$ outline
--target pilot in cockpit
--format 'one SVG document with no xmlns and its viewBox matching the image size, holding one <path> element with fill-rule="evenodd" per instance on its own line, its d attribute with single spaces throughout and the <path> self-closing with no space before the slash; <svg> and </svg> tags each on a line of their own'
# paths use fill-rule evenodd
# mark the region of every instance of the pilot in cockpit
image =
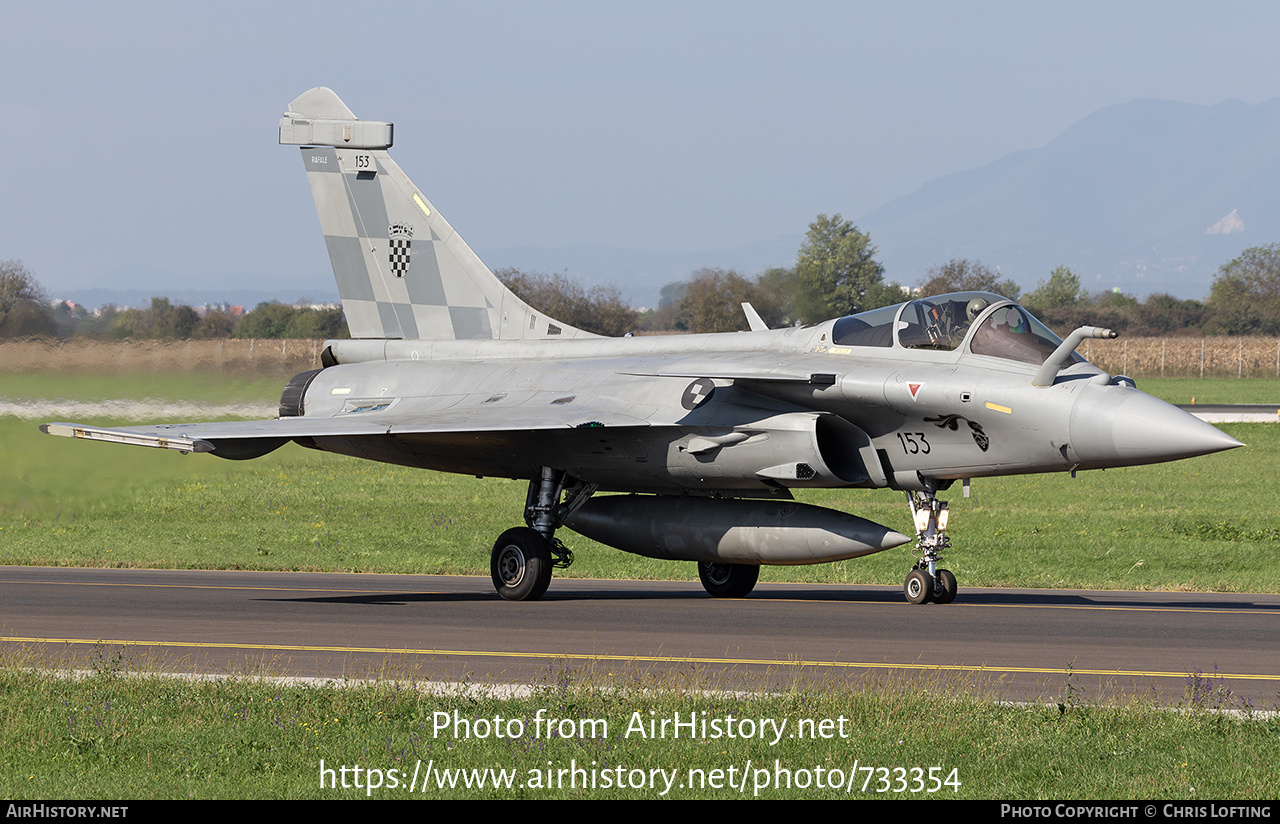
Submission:
<svg viewBox="0 0 1280 824">
<path fill-rule="evenodd" d="M 1043 363 L 1056 347 L 1055 343 L 1034 332 L 1025 313 L 1018 306 L 1007 306 L 995 310 L 976 331 L 970 347 L 973 353 L 1035 364 Z"/>
</svg>

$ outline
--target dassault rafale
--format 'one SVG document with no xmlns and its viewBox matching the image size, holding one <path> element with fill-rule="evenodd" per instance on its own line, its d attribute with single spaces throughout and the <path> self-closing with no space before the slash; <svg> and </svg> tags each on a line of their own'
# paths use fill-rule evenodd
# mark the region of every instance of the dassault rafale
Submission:
<svg viewBox="0 0 1280 824">
<path fill-rule="evenodd" d="M 697 562 L 702 583 L 712 596 L 745 597 L 756 583 L 760 565 L 814 564 L 857 557 L 909 543 L 909 535 L 842 511 L 796 502 L 791 490 L 807 488 L 893 489 L 905 492 L 915 535 L 914 562 L 903 588 L 911 603 L 949 603 L 957 596 L 957 578 L 940 564 L 948 547 L 948 506 L 937 494 L 971 478 L 1142 465 L 1213 453 L 1242 445 L 1216 428 L 1091 365 L 1074 350 L 1086 338 L 1116 338 L 1113 331 L 1084 326 L 1061 340 L 1019 304 L 992 293 L 968 292 L 922 298 L 821 323 L 770 330 L 746 304 L 750 332 L 609 338 L 578 330 L 527 305 L 501 283 L 391 158 L 393 124 L 358 119 L 334 92 L 321 86 L 298 96 L 280 121 L 279 143 L 300 148 L 352 339 L 325 342 L 320 369 L 300 373 L 285 385 L 275 420 L 104 428 L 72 423 L 45 423 L 48 434 L 203 453 L 239 461 L 264 455 L 287 443 L 361 458 L 447 472 L 528 480 L 523 524 L 500 534 L 491 551 L 491 575 L 505 600 L 537 600 L 573 555 L 556 534 L 562 526 L 612 547 L 649 557 Z"/>
</svg>

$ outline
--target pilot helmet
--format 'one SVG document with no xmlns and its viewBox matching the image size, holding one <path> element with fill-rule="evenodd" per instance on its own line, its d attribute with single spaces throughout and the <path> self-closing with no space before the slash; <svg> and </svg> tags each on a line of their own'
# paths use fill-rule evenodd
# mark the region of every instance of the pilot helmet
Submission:
<svg viewBox="0 0 1280 824">
<path fill-rule="evenodd" d="M 977 297 L 970 300 L 966 307 L 966 314 L 968 321 L 973 322 L 978 315 L 990 305 L 989 301 L 984 298 Z"/>
</svg>

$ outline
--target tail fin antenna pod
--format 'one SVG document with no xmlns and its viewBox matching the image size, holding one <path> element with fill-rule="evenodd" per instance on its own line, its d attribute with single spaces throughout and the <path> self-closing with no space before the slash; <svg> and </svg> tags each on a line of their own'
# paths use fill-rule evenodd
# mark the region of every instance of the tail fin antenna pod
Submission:
<svg viewBox="0 0 1280 824">
<path fill-rule="evenodd" d="M 307 91 L 291 102 L 280 122 L 280 144 L 300 147 L 352 338 L 448 340 L 473 339 L 559 339 L 591 335 L 545 316 L 524 303 L 502 284 L 405 175 L 387 152 L 394 140 L 392 123 L 359 120 L 331 89 L 320 87 Z"/>
</svg>

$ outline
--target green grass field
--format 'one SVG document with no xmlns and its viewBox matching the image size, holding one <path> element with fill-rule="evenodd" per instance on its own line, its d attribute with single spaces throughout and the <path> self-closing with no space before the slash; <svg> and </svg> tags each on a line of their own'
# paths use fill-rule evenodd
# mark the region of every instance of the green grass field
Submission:
<svg viewBox="0 0 1280 824">
<path fill-rule="evenodd" d="M 1239 379 L 1233 378 L 1139 378 L 1136 379 L 1139 389 L 1174 404 L 1204 403 L 1231 404 L 1280 404 L 1280 381 L 1272 378 Z"/>
<path fill-rule="evenodd" d="M 52 401 L 96 401 L 116 399 L 147 399 L 212 403 L 258 402 L 275 403 L 288 377 L 207 373 L 133 373 L 127 374 L 68 372 L 42 373 L 0 373 L 0 398 Z"/>
</svg>

